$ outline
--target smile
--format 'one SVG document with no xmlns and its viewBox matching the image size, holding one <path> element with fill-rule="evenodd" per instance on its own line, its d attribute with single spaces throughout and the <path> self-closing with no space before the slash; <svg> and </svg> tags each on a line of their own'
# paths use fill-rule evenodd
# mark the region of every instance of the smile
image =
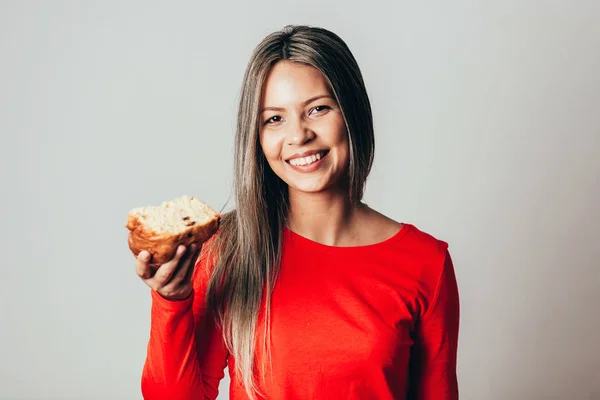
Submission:
<svg viewBox="0 0 600 400">
<path fill-rule="evenodd" d="M 294 166 L 307 166 L 312 164 L 318 161 L 324 157 L 328 152 L 329 151 L 323 151 L 304 157 L 300 157 L 288 160 L 289 163 Z"/>
</svg>

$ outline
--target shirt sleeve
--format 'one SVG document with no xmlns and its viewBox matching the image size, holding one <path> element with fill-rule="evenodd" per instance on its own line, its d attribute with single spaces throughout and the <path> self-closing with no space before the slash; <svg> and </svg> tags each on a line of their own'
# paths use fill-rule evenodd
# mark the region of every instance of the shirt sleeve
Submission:
<svg viewBox="0 0 600 400">
<path fill-rule="evenodd" d="M 408 398 L 416 400 L 455 400 L 459 399 L 456 370 L 459 323 L 459 295 L 452 258 L 446 249 L 444 264 L 438 279 L 435 291 L 431 300 L 429 307 L 415 325 L 414 346 L 411 355 L 411 382 Z"/>
<path fill-rule="evenodd" d="M 221 333 L 206 306 L 205 296 L 209 275 L 205 257 L 200 257 L 195 267 L 193 279 L 194 290 L 191 296 L 182 301 L 170 301 L 165 299 L 156 292 L 152 290 L 151 326 L 146 358 L 142 374 L 141 387 L 143 398 L 147 400 L 188 400 L 195 399 L 213 400 L 217 398 L 219 384 L 224 375 L 228 354 Z"/>
</svg>

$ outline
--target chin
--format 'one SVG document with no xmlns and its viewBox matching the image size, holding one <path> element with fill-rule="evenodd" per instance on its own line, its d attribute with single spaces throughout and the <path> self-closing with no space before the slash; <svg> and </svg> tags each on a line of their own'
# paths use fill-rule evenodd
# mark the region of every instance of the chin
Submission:
<svg viewBox="0 0 600 400">
<path fill-rule="evenodd" d="M 318 186 L 290 186 L 290 189 L 296 191 L 296 192 L 307 193 L 317 193 L 322 192 L 327 189 L 326 187 Z"/>
<path fill-rule="evenodd" d="M 335 183 L 329 181 L 325 182 L 318 180 L 311 182 L 306 181 L 304 182 L 297 182 L 289 181 L 288 185 L 289 189 L 298 192 L 310 194 L 319 193 L 327 191 L 331 191 L 335 186 Z"/>
</svg>

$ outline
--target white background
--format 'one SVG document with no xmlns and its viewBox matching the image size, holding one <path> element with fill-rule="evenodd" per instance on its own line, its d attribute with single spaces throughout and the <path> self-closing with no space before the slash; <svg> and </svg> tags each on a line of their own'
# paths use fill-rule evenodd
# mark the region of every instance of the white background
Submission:
<svg viewBox="0 0 600 400">
<path fill-rule="evenodd" d="M 149 331 L 150 291 L 134 273 L 134 260 L 126 245 L 125 213 L 135 206 L 157 203 L 184 194 L 196 195 L 219 210 L 229 207 L 235 115 L 242 75 L 251 50 L 265 35 L 290 23 L 311 24 L 335 31 L 347 42 L 361 66 L 373 106 L 376 132 L 376 159 L 365 199 L 373 207 L 397 220 L 408 222 L 450 243 L 460 289 L 462 310 L 458 373 L 462 400 L 600 399 L 600 247 L 597 234 L 600 218 L 600 3 L 593 1 L 465 1 L 441 2 L 339 1 L 164 2 L 122 1 L 2 1 L 0 7 L 0 174 L 2 186 L 0 225 L 0 399 L 137 399 Z M 228 379 L 222 381 L 223 399 L 227 398 Z"/>
</svg>

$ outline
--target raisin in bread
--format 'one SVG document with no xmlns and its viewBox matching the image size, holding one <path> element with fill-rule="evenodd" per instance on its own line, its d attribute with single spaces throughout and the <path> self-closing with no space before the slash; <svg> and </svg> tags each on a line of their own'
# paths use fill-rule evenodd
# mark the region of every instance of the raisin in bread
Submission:
<svg viewBox="0 0 600 400">
<path fill-rule="evenodd" d="M 205 203 L 192 196 L 185 195 L 173 200 L 163 202 L 161 205 L 140 207 L 134 208 L 129 212 L 126 227 L 129 231 L 128 244 L 135 257 L 144 249 L 151 254 L 150 265 L 157 267 L 173 258 L 178 246 L 182 244 L 188 247 L 193 243 L 202 243 L 208 240 L 218 229 L 221 216 Z"/>
</svg>

